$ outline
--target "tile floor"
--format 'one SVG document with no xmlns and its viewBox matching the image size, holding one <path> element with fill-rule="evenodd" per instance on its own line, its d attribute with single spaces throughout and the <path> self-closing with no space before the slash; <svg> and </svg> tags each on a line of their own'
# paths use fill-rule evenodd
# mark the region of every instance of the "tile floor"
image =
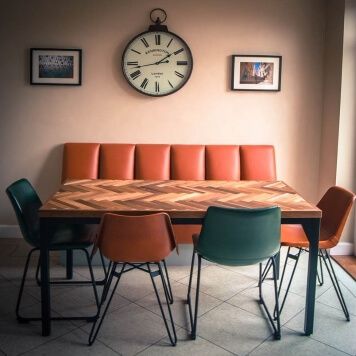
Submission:
<svg viewBox="0 0 356 356">
<path fill-rule="evenodd" d="M 14 310 L 27 247 L 19 240 L 0 239 L 0 355 L 186 355 L 287 355 L 292 352 L 296 355 L 356 355 L 356 282 L 338 267 L 336 268 L 347 303 L 351 313 L 351 322 L 346 322 L 334 293 L 330 280 L 326 278 L 325 284 L 317 289 L 315 328 L 313 335 L 309 337 L 303 335 L 305 281 L 307 264 L 307 255 L 303 256 L 282 316 L 282 341 L 273 341 L 271 330 L 257 301 L 257 270 L 256 266 L 239 268 L 222 267 L 210 264 L 204 266 L 202 274 L 201 300 L 198 324 L 198 337 L 194 342 L 189 339 L 188 331 L 186 298 L 189 270 L 189 266 L 168 266 L 175 300 L 173 308 L 178 337 L 177 347 L 171 347 L 168 342 L 163 322 L 156 304 L 149 276 L 143 272 L 135 271 L 126 274 L 123 278 L 97 340 L 93 346 L 87 346 L 87 342 L 90 325 L 84 322 L 53 322 L 52 336 L 45 338 L 41 336 L 40 323 L 17 324 L 14 314 Z M 94 313 L 92 290 L 87 287 L 53 287 L 52 292 L 52 314 L 65 315 L 76 313 L 80 315 Z M 30 279 L 24 294 L 22 312 L 25 316 L 38 314 L 40 309 L 40 292 L 33 279 L 35 266 L 33 265 L 30 272 Z M 85 267 L 75 267 L 74 279 L 88 279 L 88 272 Z M 265 297 L 268 302 L 272 303 L 273 290 L 271 281 L 265 281 Z M 53 262 L 52 274 L 55 278 L 64 274 L 64 268 Z M 96 266 L 95 271 L 98 278 L 103 277 L 100 268 Z"/>
</svg>

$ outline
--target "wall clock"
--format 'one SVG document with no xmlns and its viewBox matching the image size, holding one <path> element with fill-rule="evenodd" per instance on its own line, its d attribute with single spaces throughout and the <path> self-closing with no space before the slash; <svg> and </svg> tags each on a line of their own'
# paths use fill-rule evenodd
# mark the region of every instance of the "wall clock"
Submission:
<svg viewBox="0 0 356 356">
<path fill-rule="evenodd" d="M 167 16 L 165 11 L 161 9 L 155 9 L 150 12 L 150 17 L 154 24 L 149 27 L 148 31 L 139 34 L 132 39 L 127 45 L 123 53 L 122 62 L 123 73 L 126 79 L 131 86 L 138 91 L 144 94 L 152 96 L 163 96 L 171 94 L 179 90 L 186 84 L 190 77 L 193 66 L 193 58 L 189 47 L 185 41 L 177 35 L 169 31 L 167 27 L 161 24 L 166 20 Z M 163 19 L 159 17 L 154 21 L 151 16 L 159 10 L 164 16 Z"/>
</svg>

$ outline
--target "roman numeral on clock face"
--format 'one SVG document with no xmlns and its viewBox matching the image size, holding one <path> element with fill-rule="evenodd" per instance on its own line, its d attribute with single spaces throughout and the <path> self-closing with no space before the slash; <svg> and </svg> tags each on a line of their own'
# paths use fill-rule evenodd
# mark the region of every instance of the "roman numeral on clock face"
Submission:
<svg viewBox="0 0 356 356">
<path fill-rule="evenodd" d="M 130 77 L 134 80 L 140 76 L 141 75 L 141 71 L 139 70 L 136 71 L 130 74 Z"/>
<path fill-rule="evenodd" d="M 128 60 L 127 65 L 138 65 L 138 61 L 129 61 Z"/>
<path fill-rule="evenodd" d="M 149 45 L 146 39 L 144 38 L 141 39 L 141 40 L 147 49 L 148 46 L 149 48 Z"/>
<path fill-rule="evenodd" d="M 185 50 L 182 48 L 174 52 L 174 55 L 176 55 L 182 52 L 183 51 Z"/>
<path fill-rule="evenodd" d="M 145 89 L 149 81 L 146 77 L 141 84 L 140 87 L 144 89 Z"/>
<path fill-rule="evenodd" d="M 158 93 L 160 91 L 159 84 L 156 80 L 155 85 L 155 92 Z"/>
<path fill-rule="evenodd" d="M 142 53 L 134 49 L 132 49 L 130 50 L 138 54 L 140 54 Z"/>
<path fill-rule="evenodd" d="M 167 45 L 167 48 L 170 46 L 173 40 L 173 38 L 171 38 Z"/>
<path fill-rule="evenodd" d="M 155 43 L 156 45 L 160 45 L 161 43 L 161 35 L 157 35 L 156 33 L 155 38 Z"/>
<path fill-rule="evenodd" d="M 173 87 L 172 83 L 168 80 L 168 82 L 171 87 L 172 89 Z"/>
<path fill-rule="evenodd" d="M 177 71 L 174 72 L 178 77 L 183 78 L 184 78 L 184 75 Z"/>
<path fill-rule="evenodd" d="M 186 61 L 177 61 L 177 65 L 188 65 L 188 62 Z"/>
</svg>

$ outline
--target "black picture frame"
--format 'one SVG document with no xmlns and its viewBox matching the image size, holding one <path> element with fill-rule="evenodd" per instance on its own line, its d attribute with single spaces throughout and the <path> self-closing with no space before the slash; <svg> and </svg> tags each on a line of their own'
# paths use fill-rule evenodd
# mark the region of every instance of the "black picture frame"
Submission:
<svg viewBox="0 0 356 356">
<path fill-rule="evenodd" d="M 281 80 L 282 60 L 282 56 L 274 55 L 232 55 L 232 67 L 231 86 L 231 90 L 238 91 L 269 91 L 276 92 L 281 90 Z"/>
<path fill-rule="evenodd" d="M 43 48 L 30 48 L 30 85 L 61 85 L 80 86 L 82 83 L 82 50 L 77 48 L 73 49 Z"/>
</svg>

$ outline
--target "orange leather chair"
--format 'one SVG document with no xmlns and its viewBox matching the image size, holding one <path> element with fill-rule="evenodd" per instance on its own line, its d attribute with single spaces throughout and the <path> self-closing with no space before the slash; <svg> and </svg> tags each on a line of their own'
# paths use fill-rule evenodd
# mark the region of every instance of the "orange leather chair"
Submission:
<svg viewBox="0 0 356 356">
<path fill-rule="evenodd" d="M 165 213 L 160 213 L 138 216 L 126 216 L 107 213 L 102 218 L 96 246 L 100 251 L 110 262 L 110 266 L 108 276 L 103 291 L 99 308 L 99 317 L 93 324 L 89 338 L 89 345 L 93 344 L 99 331 L 113 296 L 116 290 L 122 275 L 134 269 L 144 271 L 150 275 L 153 286 L 168 335 L 172 345 L 176 344 L 177 338 L 170 305 L 174 302 L 166 265 L 165 258 L 177 247 L 169 216 Z M 167 320 L 154 279 L 154 278 L 160 275 L 171 326 L 169 327 Z M 102 316 L 100 318 L 100 312 L 105 302 L 115 276 L 117 279 L 109 298 Z"/>
<path fill-rule="evenodd" d="M 321 277 L 318 273 L 319 284 L 323 285 L 322 261 L 326 267 L 346 318 L 349 322 L 350 318 L 349 313 L 332 264 L 331 259 L 327 250 L 336 246 L 340 239 L 342 232 L 355 200 L 355 194 L 347 190 L 340 187 L 335 186 L 328 189 L 328 190 L 317 205 L 322 211 L 322 215 L 320 232 L 319 251 L 319 257 Z M 278 294 L 280 294 L 287 264 L 290 258 L 295 261 L 291 276 L 282 302 L 279 310 L 282 311 L 294 274 L 301 252 L 309 248 L 309 242 L 301 225 L 281 225 L 281 246 L 288 246 L 288 251 L 281 278 Z M 294 255 L 290 251 L 292 247 L 297 248 L 298 252 Z"/>
</svg>

